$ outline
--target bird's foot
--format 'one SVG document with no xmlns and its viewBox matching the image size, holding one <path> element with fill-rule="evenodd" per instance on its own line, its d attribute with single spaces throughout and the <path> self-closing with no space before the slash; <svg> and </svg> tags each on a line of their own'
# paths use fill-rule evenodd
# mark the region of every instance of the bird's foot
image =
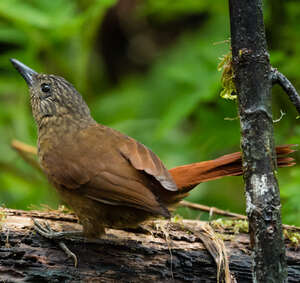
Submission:
<svg viewBox="0 0 300 283">
<path fill-rule="evenodd" d="M 74 262 L 74 266 L 77 267 L 78 263 L 78 261 L 77 257 L 66 245 L 63 241 L 60 241 L 64 238 L 77 236 L 76 237 L 84 235 L 82 231 L 73 231 L 57 232 L 53 231 L 48 222 L 46 221 L 43 225 L 39 222 L 37 220 L 33 219 L 35 232 L 36 231 L 42 236 L 48 239 L 50 239 L 58 242 L 59 247 L 64 251 L 69 258 L 73 258 Z"/>
<path fill-rule="evenodd" d="M 58 240 L 66 238 L 74 237 L 78 237 L 83 236 L 83 232 L 81 231 L 71 231 L 57 232 L 53 231 L 48 222 L 46 221 L 43 226 L 40 222 L 36 221 L 38 220 L 33 219 L 34 224 L 34 228 L 38 233 L 46 238 L 53 240 Z"/>
</svg>

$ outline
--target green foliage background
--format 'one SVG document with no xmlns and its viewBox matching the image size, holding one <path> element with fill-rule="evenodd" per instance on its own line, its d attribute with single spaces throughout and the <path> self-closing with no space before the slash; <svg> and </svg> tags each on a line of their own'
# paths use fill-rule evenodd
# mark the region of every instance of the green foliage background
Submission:
<svg viewBox="0 0 300 283">
<path fill-rule="evenodd" d="M 92 114 L 97 121 L 120 130 L 144 143 L 155 151 L 169 168 L 187 163 L 215 158 L 223 154 L 239 150 L 239 123 L 237 119 L 224 119 L 237 117 L 235 102 L 223 100 L 218 96 L 221 90 L 220 77 L 217 67 L 220 57 L 229 51 L 229 19 L 227 1 L 169 0 L 122 1 L 106 0 L 1 0 L 0 8 L 0 204 L 12 208 L 26 209 L 31 205 L 45 204 L 57 208 L 58 200 L 42 174 L 30 167 L 10 146 L 12 139 L 17 139 L 32 145 L 36 144 L 36 128 L 31 114 L 28 91 L 24 82 L 10 64 L 9 58 L 17 58 L 39 72 L 59 74 L 73 83 L 90 105 Z M 272 64 L 288 76 L 300 91 L 299 65 L 300 61 L 300 4 L 296 1 L 274 1 L 265 1 L 264 13 Z M 224 179 L 202 184 L 189 197 L 191 201 L 243 213 L 245 204 L 242 177 L 229 177 Z M 279 170 L 278 177 L 280 184 L 284 222 L 300 225 L 300 173 L 299 166 Z M 274 88 L 274 119 L 280 117 L 280 109 L 287 114 L 274 125 L 276 144 L 298 143 L 300 136 L 300 128 L 297 114 L 280 88 Z M 204 219 L 206 215 L 180 208 L 180 213 L 187 217 L 196 217 Z M 294 154 L 299 164 L 299 154 Z"/>
</svg>

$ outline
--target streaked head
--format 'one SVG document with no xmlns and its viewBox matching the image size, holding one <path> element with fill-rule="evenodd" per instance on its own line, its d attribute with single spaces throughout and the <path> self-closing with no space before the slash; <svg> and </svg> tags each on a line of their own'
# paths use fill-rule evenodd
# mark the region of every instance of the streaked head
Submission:
<svg viewBox="0 0 300 283">
<path fill-rule="evenodd" d="M 33 70 L 16 59 L 11 59 L 12 63 L 25 80 L 29 88 L 31 96 L 31 103 L 33 115 L 38 125 L 46 118 L 57 117 L 66 117 L 80 120 L 91 119 L 89 108 L 81 96 L 73 86 L 73 85 L 61 77 L 53 75 L 40 74 Z"/>
</svg>

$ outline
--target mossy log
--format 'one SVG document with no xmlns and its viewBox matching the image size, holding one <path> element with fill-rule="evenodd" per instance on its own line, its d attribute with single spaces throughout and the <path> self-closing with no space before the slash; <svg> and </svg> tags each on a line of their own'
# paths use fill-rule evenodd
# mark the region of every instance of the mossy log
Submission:
<svg viewBox="0 0 300 283">
<path fill-rule="evenodd" d="M 2 218 L 0 222 L 0 282 L 147 282 L 151 281 L 162 282 L 217 282 L 217 267 L 213 256 L 207 249 L 207 243 L 203 245 L 202 227 L 208 223 L 202 221 L 180 220 L 175 223 L 159 220 L 148 224 L 138 231 L 123 231 L 111 229 L 107 231 L 111 236 L 93 243 L 83 241 L 63 240 L 69 249 L 78 256 L 78 266 L 74 267 L 74 261 L 64 253 L 56 242 L 44 238 L 34 231 L 32 217 L 41 222 L 47 220 L 53 229 L 57 231 L 68 230 L 80 230 L 81 228 L 74 215 L 53 211 L 47 212 L 1 209 L 0 214 Z M 228 229 L 221 225 L 213 228 L 224 241 L 229 262 L 229 267 L 233 282 L 252 282 L 251 267 L 251 251 L 249 247 L 249 237 L 247 233 L 232 233 L 233 229 Z M 289 282 L 300 282 L 300 251 L 287 242 L 288 276 Z"/>
</svg>

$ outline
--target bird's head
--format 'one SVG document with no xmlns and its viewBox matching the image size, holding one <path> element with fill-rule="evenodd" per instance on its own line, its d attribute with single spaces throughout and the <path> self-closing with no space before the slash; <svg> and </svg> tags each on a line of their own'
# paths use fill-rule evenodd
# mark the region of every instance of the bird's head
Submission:
<svg viewBox="0 0 300 283">
<path fill-rule="evenodd" d="M 28 85 L 31 97 L 31 103 L 33 115 L 37 124 L 40 125 L 46 120 L 50 120 L 52 118 L 72 119 L 80 121 L 91 120 L 89 108 L 81 96 L 71 83 L 70 83 L 63 78 L 58 76 L 45 74 L 40 74 L 33 70 L 16 59 L 11 59 L 11 61 L 14 66 L 23 77 Z"/>
</svg>

